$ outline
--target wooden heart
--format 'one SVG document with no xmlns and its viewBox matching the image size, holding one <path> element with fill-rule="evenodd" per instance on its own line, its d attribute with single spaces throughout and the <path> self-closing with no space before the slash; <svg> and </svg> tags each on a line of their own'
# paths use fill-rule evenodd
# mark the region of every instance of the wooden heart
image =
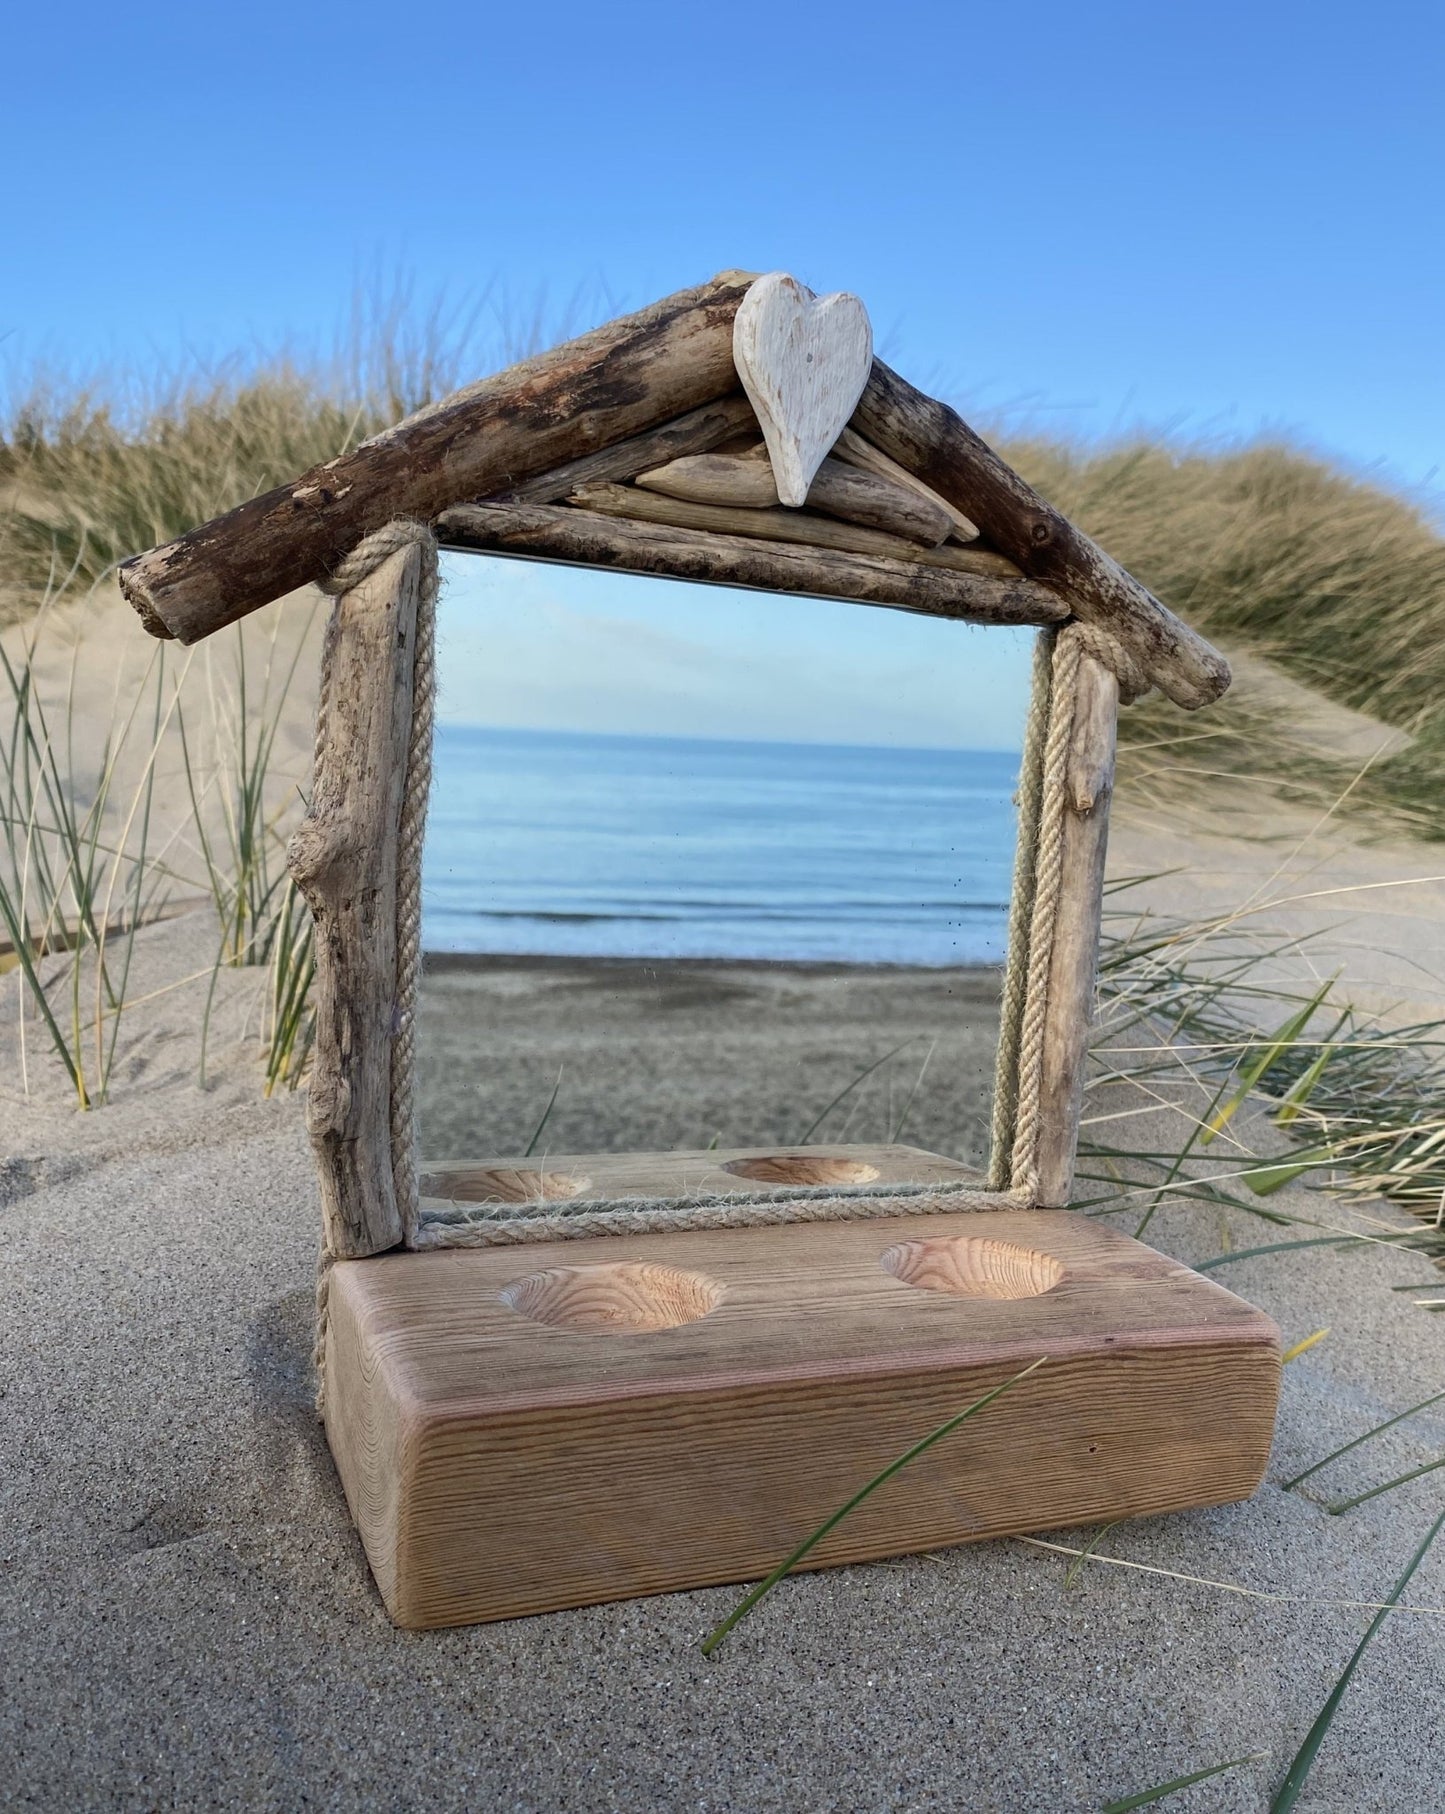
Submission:
<svg viewBox="0 0 1445 1814">
<path fill-rule="evenodd" d="M 788 274 L 777 271 L 754 281 L 737 309 L 733 337 L 734 363 L 763 431 L 781 504 L 797 507 L 805 503 L 813 478 L 851 417 L 869 377 L 872 363 L 872 331 L 867 312 L 860 298 L 844 291 L 819 298 Z"/>
</svg>

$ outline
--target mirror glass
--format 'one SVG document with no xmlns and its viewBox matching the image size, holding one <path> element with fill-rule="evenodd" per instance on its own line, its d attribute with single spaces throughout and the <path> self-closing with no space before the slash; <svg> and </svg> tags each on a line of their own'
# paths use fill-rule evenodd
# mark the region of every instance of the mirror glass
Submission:
<svg viewBox="0 0 1445 1814">
<path fill-rule="evenodd" d="M 1014 796 L 1035 632 L 971 627 L 884 609 L 487 556 L 447 555 L 439 616 L 437 736 L 424 868 L 424 962 L 418 1038 L 422 1162 L 899 1142 L 984 1166 L 1015 828 Z"/>
</svg>

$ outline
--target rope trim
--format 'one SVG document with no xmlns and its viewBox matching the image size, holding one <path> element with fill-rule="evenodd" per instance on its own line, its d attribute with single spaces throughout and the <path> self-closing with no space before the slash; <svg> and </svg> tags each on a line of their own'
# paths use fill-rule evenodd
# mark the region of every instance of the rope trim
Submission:
<svg viewBox="0 0 1445 1814">
<path fill-rule="evenodd" d="M 1048 729 L 1056 632 L 1043 629 L 1035 640 L 1030 702 L 1022 748 L 1018 802 L 1019 819 L 1011 890 L 995 1074 L 988 1181 L 990 1189 L 1005 1190 L 1011 1182 L 1011 1154 L 1018 1107 L 1018 1057 L 1020 1032 L 1028 980 L 1028 957 L 1035 890 L 1036 856 L 1043 783 L 1043 751 Z"/>
<path fill-rule="evenodd" d="M 658 1199 L 632 1208 L 603 1208 L 593 1211 L 517 1216 L 500 1220 L 457 1224 L 435 1223 L 425 1216 L 415 1244 L 420 1250 L 526 1244 L 588 1237 L 772 1226 L 798 1222 L 829 1222 L 990 1211 L 1029 1207 L 1016 1192 L 990 1193 L 974 1190 L 936 1191 L 925 1193 L 892 1192 L 881 1196 L 789 1199 L 691 1201 L 676 1207 Z"/>
</svg>

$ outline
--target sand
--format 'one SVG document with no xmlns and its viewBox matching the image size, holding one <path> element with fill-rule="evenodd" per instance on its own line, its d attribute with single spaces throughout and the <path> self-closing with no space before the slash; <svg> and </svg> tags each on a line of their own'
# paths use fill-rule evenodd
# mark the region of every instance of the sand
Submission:
<svg viewBox="0 0 1445 1814">
<path fill-rule="evenodd" d="M 392 1629 L 372 1585 L 311 1408 L 311 1292 L 318 1214 L 299 1097 L 260 1101 L 254 1051 L 262 980 L 254 971 L 224 977 L 214 1019 L 208 1088 L 196 1087 L 196 1038 L 216 931 L 201 913 L 140 935 L 128 1013 L 109 1107 L 80 1116 L 30 1029 L 27 1100 L 17 1066 L 14 981 L 0 988 L 0 1804 L 44 1809 L 263 1808 L 961 1810 L 1066 1814 L 1245 1752 L 1261 1759 L 1179 1797 L 1180 1809 L 1262 1810 L 1365 1627 L 1443 1501 L 1438 1472 L 1335 1518 L 1324 1505 L 1445 1453 L 1445 1404 L 1417 1416 L 1288 1494 L 1279 1484 L 1308 1462 L 1445 1384 L 1445 1318 L 1424 1313 L 1398 1283 L 1443 1295 L 1427 1262 L 1381 1246 L 1302 1250 L 1236 1262 L 1215 1276 L 1275 1315 L 1290 1342 L 1326 1326 L 1330 1335 L 1288 1368 L 1268 1483 L 1248 1504 L 1116 1527 L 1066 1592 L 1069 1555 L 1019 1539 L 789 1581 L 707 1662 L 698 1641 L 737 1597 L 729 1588 L 421 1637 Z M 987 989 L 970 973 L 832 978 L 781 967 L 508 965 L 440 970 L 428 989 L 428 1114 L 437 1139 L 516 1146 L 567 1063 L 551 1142 L 586 1146 L 793 1136 L 853 1071 L 907 1037 L 917 1039 L 858 1094 L 850 1136 L 876 1138 L 940 1032 L 906 1137 L 960 1151 L 978 1138 L 979 1105 L 960 1100 L 986 1060 Z M 1229 911 L 1254 893 L 1262 941 L 1276 924 L 1318 935 L 1293 974 L 1343 969 L 1351 991 L 1406 1019 L 1444 1000 L 1441 910 L 1440 864 L 1425 847 L 1371 846 L 1282 813 L 1266 840 L 1238 824 L 1121 823 L 1115 873 L 1182 866 L 1142 898 L 1160 911 Z M 1445 1751 L 1437 1705 L 1445 1640 L 1445 1539 L 1364 1658 L 1300 1805 L 1345 1814 L 1438 1809 Z M 1260 1223 L 1196 1204 L 1160 1212 L 1152 1242 L 1189 1260 L 1259 1243 Z M 1278 1209 L 1374 1231 L 1397 1222 L 1294 1190 L 1271 1200 Z M 1145 1145 L 1176 1137 L 1181 1111 L 1167 1107 L 1123 1124 Z M 134 643 L 125 617 L 85 645 L 88 661 Z M 286 759 L 304 766 L 305 724 L 287 720 Z M 487 1010 L 481 1042 L 458 1031 L 476 1006 Z M 1042 1534 L 1075 1549 L 1096 1532 Z"/>
<path fill-rule="evenodd" d="M 317 1211 L 298 1097 L 259 1102 L 246 1044 L 256 977 L 226 978 L 210 1089 L 194 1088 L 195 982 L 136 1010 L 113 1106 L 84 1117 L 4 1090 L 0 1176 L 0 1392 L 4 1802 L 44 1808 L 387 1807 L 549 1809 L 1084 1809 L 1186 1770 L 1259 1749 L 1264 1759 L 1191 1793 L 1199 1809 L 1260 1809 L 1369 1619 L 1364 1603 L 1384 1594 L 1441 1502 L 1433 1475 L 1336 1519 L 1321 1504 L 1445 1451 L 1445 1415 L 1425 1412 L 1289 1495 L 1278 1481 L 1441 1383 L 1442 1326 L 1390 1286 L 1433 1277 L 1426 1262 L 1381 1248 L 1303 1251 L 1237 1263 L 1219 1276 L 1274 1314 L 1291 1340 L 1328 1324 L 1330 1337 L 1288 1369 L 1271 1480 L 1251 1504 L 1131 1524 L 1108 1533 L 1100 1553 L 1216 1584 L 1091 1563 L 1065 1593 L 1067 1556 L 1017 1540 L 799 1578 L 778 1591 L 708 1663 L 697 1642 L 736 1597 L 729 1588 L 423 1637 L 393 1631 L 375 1594 L 310 1407 L 311 1284 Z M 1318 1764 L 1305 1807 L 1341 1810 L 1436 1808 L 1442 1751 L 1435 1700 L 1445 1639 L 1445 1543 L 1417 1574 L 1408 1600 L 1368 1654 Z M 758 1068 L 763 1102 L 813 1103 L 783 1021 L 749 1044 L 741 1005 L 760 989 L 801 1002 L 804 1045 L 833 1023 L 827 981 L 759 966 L 765 978 L 705 979 L 683 1011 L 697 1041 L 715 1026 L 726 1063 Z M 550 998 L 580 1002 L 613 1043 L 618 1092 L 649 1076 L 648 1023 L 616 980 L 516 965 L 462 975 L 512 1003 L 514 1029 Z M 207 962 L 214 930 L 200 915 L 143 934 L 137 977 L 146 988 Z M 1220 1216 L 1182 1208 L 1156 1218 L 1151 1238 L 1188 1259 L 1220 1250 Z M 1340 1208 L 1297 1196 L 1300 1212 L 1344 1222 Z M 515 1100 L 530 1113 L 552 1055 Z M 1235 1246 L 1257 1241 L 1260 1224 L 1239 1222 Z"/>
<path fill-rule="evenodd" d="M 433 1158 L 523 1153 L 556 1085 L 558 1096 L 540 1144 L 551 1152 L 649 1151 L 797 1141 L 867 1066 L 878 1065 L 818 1127 L 816 1139 L 879 1142 L 902 1139 L 985 1166 L 998 1015 L 999 972 L 989 969 L 846 968 L 711 962 L 594 962 L 449 958 L 432 961 L 423 980 L 418 1040 L 422 1151 Z"/>
</svg>

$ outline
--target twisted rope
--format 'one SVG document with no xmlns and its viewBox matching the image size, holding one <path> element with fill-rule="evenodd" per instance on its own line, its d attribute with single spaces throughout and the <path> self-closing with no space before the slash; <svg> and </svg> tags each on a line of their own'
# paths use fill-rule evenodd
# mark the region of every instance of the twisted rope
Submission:
<svg viewBox="0 0 1445 1814">
<path fill-rule="evenodd" d="M 1042 753 L 1039 815 L 1035 837 L 1033 898 L 1028 939 L 1025 989 L 1017 1039 L 1017 1104 L 1010 1160 L 1011 1191 L 1031 1201 L 1037 1190 L 1037 1164 L 1045 1026 L 1056 916 L 1061 891 L 1068 751 L 1073 727 L 1079 666 L 1085 649 L 1069 624 L 1054 638 L 1047 735 Z"/>
<path fill-rule="evenodd" d="M 634 1208 L 614 1208 L 455 1222 L 434 1220 L 424 1213 L 415 1244 L 420 1249 L 514 1245 L 586 1237 L 773 1226 L 798 1222 L 831 1222 L 918 1215 L 993 1211 L 1016 1206 L 1012 1196 L 965 1189 L 940 1191 L 936 1187 L 924 1194 L 898 1190 L 868 1196 L 796 1197 L 761 1201 L 717 1199 L 701 1203 L 645 1202 Z"/>
<path fill-rule="evenodd" d="M 1018 1056 L 1020 1032 L 1028 979 L 1028 958 L 1035 889 L 1035 869 L 1043 780 L 1043 753 L 1049 718 L 1055 633 L 1044 629 L 1035 640 L 1030 704 L 1023 741 L 1018 798 L 1018 826 L 1007 932 L 993 1103 L 988 1181 L 990 1190 L 1008 1189 L 1011 1173 L 1011 1151 L 1018 1104 Z"/>
<path fill-rule="evenodd" d="M 1119 697 L 1122 704 L 1135 703 L 1152 689 L 1153 682 L 1146 668 L 1122 641 L 1105 628 L 1074 618 L 1067 627 L 1068 635 L 1082 653 L 1090 655 L 1115 675 L 1119 685 Z"/>
</svg>

